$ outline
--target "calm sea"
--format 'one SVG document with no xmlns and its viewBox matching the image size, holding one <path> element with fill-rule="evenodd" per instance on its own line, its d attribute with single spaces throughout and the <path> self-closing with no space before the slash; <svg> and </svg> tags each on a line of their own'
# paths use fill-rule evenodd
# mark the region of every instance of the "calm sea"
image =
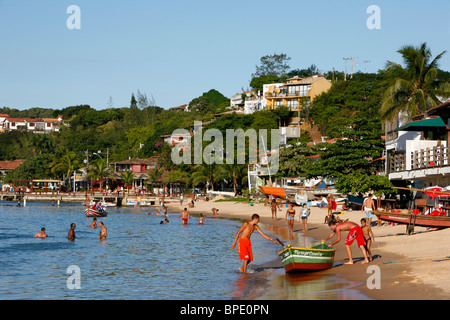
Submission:
<svg viewBox="0 0 450 320">
<path fill-rule="evenodd" d="M 205 224 L 199 226 L 197 217 L 192 217 L 189 225 L 183 226 L 178 219 L 178 213 L 168 213 L 169 223 L 161 225 L 162 216 L 147 215 L 153 208 L 108 208 L 109 216 L 97 220 L 103 221 L 108 230 L 108 238 L 104 242 L 97 239 L 100 229 L 92 229 L 88 226 L 92 220 L 84 216 L 84 207 L 71 205 L 54 206 L 34 203 L 24 207 L 12 202 L 0 202 L 0 300 L 11 299 L 104 299 L 201 300 L 242 299 L 255 298 L 268 291 L 268 277 L 273 274 L 286 280 L 274 290 L 296 291 L 301 284 L 297 279 L 284 278 L 284 271 L 276 261 L 281 247 L 266 240 L 256 234 L 252 238 L 253 250 L 255 262 L 249 266 L 250 275 L 241 275 L 237 270 L 242 264 L 238 257 L 237 249 L 230 249 L 235 235 L 242 222 L 238 220 L 207 217 Z M 321 291 L 321 299 L 336 299 L 335 293 L 327 296 L 323 281 L 316 287 L 309 285 L 307 291 Z M 71 222 L 76 224 L 76 240 L 72 242 L 66 238 Z M 32 238 L 44 226 L 49 237 L 44 239 Z M 274 235 L 275 230 L 262 226 L 266 233 Z M 356 299 L 362 298 L 356 290 L 350 290 Z M 346 283 L 333 291 L 346 291 Z M 79 284 L 81 288 L 69 289 L 70 284 Z M 281 297 L 283 299 L 296 299 L 293 295 Z M 71 266 L 76 266 L 79 272 L 74 273 Z M 327 282 L 336 283 L 336 278 Z M 277 299 L 278 294 L 269 298 Z"/>
</svg>

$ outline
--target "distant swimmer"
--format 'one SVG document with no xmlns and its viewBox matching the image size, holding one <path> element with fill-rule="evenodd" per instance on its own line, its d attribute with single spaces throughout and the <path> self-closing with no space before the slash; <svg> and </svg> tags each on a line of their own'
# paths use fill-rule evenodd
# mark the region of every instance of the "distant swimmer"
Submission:
<svg viewBox="0 0 450 320">
<path fill-rule="evenodd" d="M 90 228 L 95 229 L 97 228 L 97 218 L 95 217 L 94 216 L 93 220 L 90 225 Z"/>
<path fill-rule="evenodd" d="M 72 241 L 75 240 L 75 231 L 74 231 L 76 227 L 75 223 L 71 223 L 67 238 Z"/>
<path fill-rule="evenodd" d="M 100 234 L 98 238 L 101 240 L 105 240 L 107 237 L 107 230 L 102 221 L 101 222 L 100 220 L 99 225 L 101 228 Z"/>
<path fill-rule="evenodd" d="M 48 236 L 45 231 L 47 230 L 43 227 L 42 227 L 40 232 L 37 233 L 33 236 L 39 238 L 44 238 L 48 237 Z"/>
<path fill-rule="evenodd" d="M 261 230 L 257 224 L 259 221 L 259 214 L 253 214 L 251 218 L 252 220 L 244 223 L 237 232 L 235 238 L 234 242 L 230 248 L 234 249 L 239 238 L 238 250 L 240 260 L 244 260 L 243 266 L 238 269 L 245 274 L 248 264 L 253 260 L 252 249 L 250 237 L 255 229 L 266 239 L 270 240 L 275 243 L 279 243 L 265 234 Z"/>
<path fill-rule="evenodd" d="M 185 225 L 187 224 L 190 219 L 190 215 L 187 210 L 187 208 L 184 208 L 184 209 L 181 213 L 178 219 L 178 221 L 181 217 L 182 219 L 182 224 Z"/>
</svg>

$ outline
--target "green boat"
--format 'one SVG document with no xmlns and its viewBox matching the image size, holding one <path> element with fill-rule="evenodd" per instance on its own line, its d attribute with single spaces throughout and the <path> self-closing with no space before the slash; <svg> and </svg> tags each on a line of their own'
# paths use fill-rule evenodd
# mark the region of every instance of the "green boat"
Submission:
<svg viewBox="0 0 450 320">
<path fill-rule="evenodd" d="M 329 269 L 333 267 L 335 253 L 336 249 L 325 244 L 321 243 L 322 244 L 309 248 L 293 247 L 289 245 L 284 250 L 279 253 L 281 259 L 287 273 L 312 271 Z"/>
</svg>

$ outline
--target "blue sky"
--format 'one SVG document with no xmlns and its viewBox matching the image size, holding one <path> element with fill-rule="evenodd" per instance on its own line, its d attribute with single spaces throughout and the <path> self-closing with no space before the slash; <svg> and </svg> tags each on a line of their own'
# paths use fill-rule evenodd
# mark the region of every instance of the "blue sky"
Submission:
<svg viewBox="0 0 450 320">
<path fill-rule="evenodd" d="M 371 60 L 367 65 L 368 72 L 374 72 L 384 67 L 387 60 L 402 62 L 397 50 L 403 45 L 427 42 L 434 55 L 450 48 L 450 0 L 416 1 L 345 0 L 341 1 L 324 0 L 308 1 L 299 0 L 271 1 L 228 0 L 156 1 L 140 0 L 120 1 L 48 0 L 44 1 L 0 0 L 0 106 L 22 109 L 39 107 L 59 109 L 74 105 L 87 104 L 96 109 L 105 109 L 111 96 L 114 107 L 129 107 L 131 93 L 138 90 L 154 98 L 157 105 L 168 108 L 184 104 L 212 89 L 216 89 L 228 97 L 249 87 L 249 80 L 261 56 L 276 53 L 285 53 L 292 58 L 290 62 L 291 69 L 304 68 L 314 63 L 323 71 L 344 69 L 344 57 L 356 57 L 353 71 L 364 70 L 363 60 Z M 81 11 L 81 30 L 69 30 L 65 24 L 69 16 L 66 12 L 69 5 L 78 5 Z M 369 5 L 378 5 L 381 11 L 381 30 L 369 30 L 365 22 L 371 15 L 365 12 Z M 441 61 L 441 68 L 450 72 L 450 51 Z"/>
</svg>

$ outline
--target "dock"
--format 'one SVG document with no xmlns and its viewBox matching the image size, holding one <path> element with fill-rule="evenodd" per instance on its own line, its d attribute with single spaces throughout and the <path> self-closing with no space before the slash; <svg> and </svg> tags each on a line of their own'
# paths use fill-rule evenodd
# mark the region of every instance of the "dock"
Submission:
<svg viewBox="0 0 450 320">
<path fill-rule="evenodd" d="M 0 195 L 0 201 L 11 201 L 16 202 L 20 205 L 26 206 L 30 202 L 47 202 L 59 206 L 63 203 L 76 203 L 85 204 L 88 197 L 89 197 L 90 201 L 114 203 L 117 206 L 125 206 L 128 201 L 135 201 L 139 196 L 142 203 L 146 203 L 146 206 L 151 206 L 159 204 L 160 199 L 156 196 L 146 195 L 121 194 L 104 194 L 99 192 L 95 193 L 78 192 L 64 193 L 55 192 L 17 193 L 12 193 L 2 192 Z"/>
</svg>

